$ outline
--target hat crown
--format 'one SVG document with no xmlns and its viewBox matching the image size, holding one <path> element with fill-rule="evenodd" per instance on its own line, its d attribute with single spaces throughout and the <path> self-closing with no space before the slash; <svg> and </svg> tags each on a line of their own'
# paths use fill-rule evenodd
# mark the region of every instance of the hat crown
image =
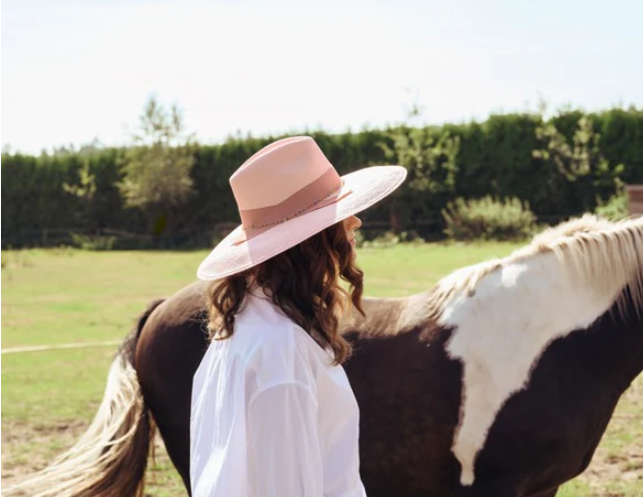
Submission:
<svg viewBox="0 0 643 497">
<path fill-rule="evenodd" d="M 337 183 L 341 183 L 341 179 L 333 167 L 314 140 L 307 136 L 285 138 L 273 143 L 260 150 L 247 160 L 230 178 L 230 182 L 239 211 L 244 211 L 267 208 L 277 206 L 320 178 L 325 174 L 335 176 Z"/>
</svg>

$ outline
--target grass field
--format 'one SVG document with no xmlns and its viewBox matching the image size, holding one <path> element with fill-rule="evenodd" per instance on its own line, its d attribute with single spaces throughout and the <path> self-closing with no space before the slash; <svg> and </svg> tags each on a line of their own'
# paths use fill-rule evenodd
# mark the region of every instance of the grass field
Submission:
<svg viewBox="0 0 643 497">
<path fill-rule="evenodd" d="M 35 345 L 121 340 L 133 326 L 137 317 L 152 299 L 169 295 L 194 280 L 195 269 L 206 252 L 85 252 L 68 249 L 2 252 L 2 349 Z M 2 486 L 20 479 L 26 472 L 39 468 L 79 436 L 90 421 L 102 398 L 108 367 L 116 350 L 115 346 L 82 349 L 2 354 Z M 643 376 L 639 378 L 621 401 L 591 466 L 580 478 L 567 484 L 559 494 L 565 497 L 610 496 L 643 496 Z M 440 277 L 456 268 L 509 253 L 515 246 L 508 244 L 481 244 L 462 246 L 427 245 L 360 250 L 359 261 L 366 273 L 366 294 L 376 296 L 403 296 L 428 288 Z M 151 496 L 185 496 L 182 485 L 160 445 L 156 467 L 149 471 L 147 493 Z"/>
</svg>

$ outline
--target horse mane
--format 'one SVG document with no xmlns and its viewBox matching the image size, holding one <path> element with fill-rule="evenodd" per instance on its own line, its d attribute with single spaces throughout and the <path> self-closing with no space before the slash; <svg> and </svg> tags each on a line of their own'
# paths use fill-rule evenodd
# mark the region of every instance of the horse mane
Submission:
<svg viewBox="0 0 643 497">
<path fill-rule="evenodd" d="M 626 287 L 637 311 L 643 307 L 643 217 L 627 219 L 622 221 L 610 221 L 588 213 L 579 218 L 574 218 L 547 229 L 534 237 L 529 244 L 516 250 L 505 258 L 491 260 L 455 271 L 438 282 L 431 292 L 428 304 L 430 315 L 435 318 L 439 317 L 447 304 L 463 293 L 468 296 L 474 295 L 477 286 L 484 277 L 507 265 L 525 261 L 536 256 L 549 253 L 554 254 L 567 277 L 574 278 L 578 284 L 600 287 Z M 627 292 L 621 291 L 617 299 L 617 307 L 620 314 L 625 315 Z"/>
</svg>

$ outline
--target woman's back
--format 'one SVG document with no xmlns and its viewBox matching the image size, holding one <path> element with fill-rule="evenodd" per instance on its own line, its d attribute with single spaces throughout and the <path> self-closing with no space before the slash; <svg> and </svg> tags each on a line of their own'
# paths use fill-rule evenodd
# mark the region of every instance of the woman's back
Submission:
<svg viewBox="0 0 643 497">
<path fill-rule="evenodd" d="M 255 292 L 247 295 L 242 308 L 235 318 L 235 333 L 227 340 L 213 340 L 194 377 L 192 400 L 191 435 L 191 479 L 194 495 L 232 495 L 363 496 L 364 492 L 359 476 L 358 436 L 359 416 L 358 407 L 343 368 L 332 363 L 333 356 L 320 346 L 266 297 Z"/>
</svg>

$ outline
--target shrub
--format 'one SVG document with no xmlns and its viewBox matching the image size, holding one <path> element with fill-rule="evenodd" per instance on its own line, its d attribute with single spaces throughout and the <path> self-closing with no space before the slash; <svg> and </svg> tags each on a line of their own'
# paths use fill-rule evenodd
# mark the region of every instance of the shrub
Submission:
<svg viewBox="0 0 643 497">
<path fill-rule="evenodd" d="M 422 244 L 426 241 L 414 230 L 410 231 L 405 231 L 399 234 L 399 238 L 400 242 L 406 243 L 417 244 Z"/>
<path fill-rule="evenodd" d="M 512 197 L 503 201 L 490 196 L 479 199 L 467 200 L 461 197 L 449 203 L 442 213 L 447 226 L 444 231 L 447 236 L 456 240 L 517 240 L 526 238 L 533 234 L 536 227 L 536 218 L 529 208 L 528 203 L 523 204 L 518 198 Z"/>
<path fill-rule="evenodd" d="M 116 237 L 112 236 L 96 235 L 87 235 L 76 233 L 70 233 L 74 246 L 83 250 L 97 251 L 112 250 L 116 241 Z"/>
<path fill-rule="evenodd" d="M 358 230 L 355 233 L 356 246 L 358 247 L 362 247 L 365 241 L 365 238 L 363 232 Z"/>
<path fill-rule="evenodd" d="M 601 217 L 616 221 L 629 217 L 629 208 L 627 196 L 624 191 L 620 191 L 605 202 L 598 200 L 598 205 L 595 210 L 595 214 Z"/>
<path fill-rule="evenodd" d="M 366 240 L 362 241 L 361 246 L 367 248 L 378 248 L 389 247 L 397 245 L 400 241 L 400 236 L 391 231 L 387 231 L 375 237 L 374 239 L 367 241 Z"/>
</svg>

